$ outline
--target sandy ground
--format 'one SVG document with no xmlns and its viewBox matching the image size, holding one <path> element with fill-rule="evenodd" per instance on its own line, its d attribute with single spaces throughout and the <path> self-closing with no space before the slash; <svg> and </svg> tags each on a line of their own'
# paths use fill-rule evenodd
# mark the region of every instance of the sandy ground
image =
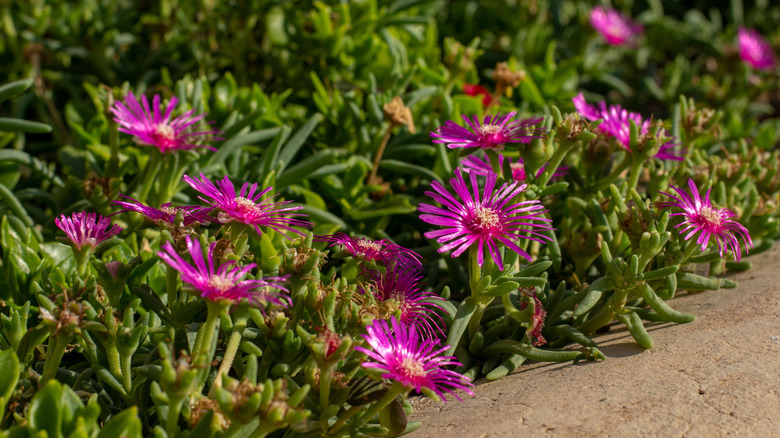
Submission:
<svg viewBox="0 0 780 438">
<path fill-rule="evenodd" d="M 697 320 L 688 324 L 651 324 L 647 327 L 655 341 L 655 348 L 646 351 L 637 346 L 623 326 L 613 326 L 613 331 L 594 338 L 608 358 L 603 362 L 588 362 L 577 364 L 536 364 L 522 367 L 513 374 L 494 382 L 478 381 L 474 398 L 441 404 L 426 399 L 415 400 L 416 410 L 409 420 L 421 420 L 424 424 L 409 437 L 534 437 L 538 436 L 619 437 L 648 436 L 671 437 L 706 437 L 733 436 L 780 437 L 780 286 L 776 278 L 780 271 L 780 245 L 776 245 L 771 251 L 751 257 L 754 269 L 731 277 L 739 282 L 739 288 L 679 296 L 670 303 L 674 308 L 697 315 Z"/>
</svg>

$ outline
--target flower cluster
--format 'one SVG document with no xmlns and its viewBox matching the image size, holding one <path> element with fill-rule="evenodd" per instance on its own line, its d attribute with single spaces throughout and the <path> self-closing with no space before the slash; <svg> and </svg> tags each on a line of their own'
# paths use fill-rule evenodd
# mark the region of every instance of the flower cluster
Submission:
<svg viewBox="0 0 780 438">
<path fill-rule="evenodd" d="M 262 302 L 269 302 L 286 307 L 290 302 L 290 298 L 272 290 L 287 292 L 286 288 L 281 285 L 287 277 L 268 277 L 261 279 L 241 279 L 257 266 L 254 262 L 242 267 L 236 266 L 234 260 L 219 264 L 215 256 L 215 249 L 218 242 L 211 242 L 208 247 L 207 254 L 204 259 L 201 245 L 199 241 L 188 236 L 184 236 L 188 253 L 193 261 L 193 265 L 184 260 L 169 241 L 163 244 L 158 256 L 172 268 L 181 273 L 182 280 L 189 285 L 200 297 L 213 301 L 227 301 L 235 303 L 245 300 L 252 304 L 257 305 Z"/>
<path fill-rule="evenodd" d="M 517 112 L 513 111 L 503 116 L 499 114 L 486 116 L 481 123 L 477 115 L 470 118 L 465 115 L 461 116 L 469 128 L 463 127 L 449 120 L 436 131 L 429 134 L 434 138 L 433 142 L 445 144 L 450 148 L 475 148 L 502 151 L 506 145 L 512 143 L 528 143 L 545 132 L 543 128 L 533 128 L 543 120 L 542 118 L 534 118 L 513 120 Z"/>
<path fill-rule="evenodd" d="M 643 118 L 639 113 L 630 112 L 618 105 L 607 106 L 603 101 L 598 103 L 598 107 L 590 105 L 586 102 L 583 93 L 579 93 L 572 100 L 577 111 L 584 118 L 591 121 L 602 119 L 602 123 L 598 126 L 599 130 L 608 136 L 616 138 L 623 148 L 631 153 L 630 130 L 630 122 L 633 121 L 642 135 L 646 135 L 650 131 L 651 121 Z M 663 144 L 655 156 L 656 159 L 682 161 L 684 157 L 675 155 L 672 150 L 678 145 L 672 140 Z"/>
<path fill-rule="evenodd" d="M 398 383 L 408 390 L 417 390 L 428 389 L 441 397 L 446 392 L 461 400 L 455 391 L 462 390 L 470 395 L 475 395 L 469 388 L 473 386 L 468 378 L 445 367 L 462 365 L 454 357 L 441 355 L 446 351 L 447 347 L 436 349 L 440 340 L 421 339 L 417 330 L 391 317 L 390 324 L 382 320 L 376 320 L 367 327 L 367 334 L 363 336 L 371 348 L 358 346 L 354 348 L 366 354 L 370 360 L 361 364 L 364 368 L 382 371 L 382 377 Z"/>
<path fill-rule="evenodd" d="M 119 131 L 135 136 L 135 140 L 139 145 L 156 147 L 162 154 L 179 150 L 187 150 L 197 148 L 204 148 L 216 151 L 214 147 L 202 144 L 196 141 L 201 137 L 212 137 L 220 132 L 216 131 L 195 131 L 191 128 L 204 118 L 204 114 L 194 116 L 194 110 L 190 110 L 175 118 L 171 117 L 179 101 L 176 97 L 172 97 L 169 102 L 164 114 L 160 111 L 161 107 L 161 100 L 160 95 L 154 95 L 151 107 L 146 96 L 142 96 L 141 103 L 131 91 L 126 98 L 124 103 L 118 101 L 111 109 L 119 126 Z"/>
<path fill-rule="evenodd" d="M 379 240 L 375 240 L 359 237 L 351 237 L 343 233 L 331 235 L 317 236 L 314 241 L 330 242 L 330 247 L 341 245 L 346 252 L 352 256 L 367 261 L 373 261 L 381 264 L 385 266 L 397 265 L 411 269 L 422 269 L 421 257 L 413 251 L 391 242 L 385 239 Z"/>
<path fill-rule="evenodd" d="M 701 251 L 705 251 L 711 239 L 715 241 L 721 257 L 725 256 L 726 252 L 730 249 L 736 261 L 741 259 L 741 251 L 738 237 L 742 238 L 746 252 L 753 244 L 748 231 L 743 225 L 731 219 L 737 215 L 727 208 L 720 209 L 713 206 L 710 200 L 710 189 L 702 198 L 693 180 L 689 179 L 688 183 L 690 194 L 675 186 L 671 186 L 678 196 L 660 192 L 675 201 L 658 203 L 658 207 L 674 207 L 682 209 L 682 212 L 673 213 L 669 216 L 681 216 L 684 220 L 675 227 L 680 228 L 680 234 L 685 234 L 684 240 L 692 239 L 697 233 L 696 244 L 700 245 Z"/>
<path fill-rule="evenodd" d="M 129 197 L 119 194 L 124 198 L 128 199 L 128 201 L 111 201 L 115 204 L 124 208 L 115 214 L 127 212 L 134 212 L 142 214 L 146 219 L 159 225 L 165 224 L 170 225 L 175 225 L 175 219 L 177 214 L 181 214 L 182 218 L 181 226 L 188 226 L 212 222 L 216 219 L 208 215 L 213 208 L 198 206 L 174 206 L 170 203 L 163 204 L 159 209 L 144 205 L 138 201 Z"/>
<path fill-rule="evenodd" d="M 592 9 L 590 16 L 590 21 L 592 25 L 604 38 L 608 44 L 615 45 L 629 45 L 633 43 L 638 35 L 643 32 L 643 27 L 635 23 L 629 18 L 623 15 L 619 12 L 610 8 L 604 8 L 597 6 Z"/>
<path fill-rule="evenodd" d="M 70 217 L 63 215 L 55 219 L 56 226 L 62 230 L 67 236 L 69 240 L 79 251 L 88 247 L 93 247 L 110 238 L 119 234 L 122 228 L 117 225 L 111 225 L 111 220 L 96 213 L 80 212 L 75 212 Z"/>
<path fill-rule="evenodd" d="M 464 179 L 461 171 L 458 167 L 450 183 L 455 192 L 455 197 L 443 185 L 436 181 L 431 184 L 435 192 L 425 191 L 426 195 L 445 207 L 437 207 L 421 203 L 417 210 L 422 213 L 420 219 L 430 224 L 444 227 L 439 230 L 425 232 L 425 238 L 433 238 L 444 245 L 439 248 L 439 252 L 453 251 L 452 256 L 456 258 L 472 246 L 476 248 L 478 264 L 482 267 L 484 260 L 484 248 L 488 251 L 499 269 L 503 270 L 503 262 L 499 247 L 501 243 L 531 262 L 531 256 L 514 241 L 523 238 L 543 242 L 551 240 L 540 230 L 549 230 L 551 220 L 542 216 L 546 211 L 538 200 L 514 201 L 527 187 L 518 181 L 504 184 L 496 190 L 497 176 L 494 172 L 488 174 L 481 195 L 476 173 L 470 173 L 471 190 Z"/>
<path fill-rule="evenodd" d="M 756 69 L 769 71 L 773 69 L 776 63 L 774 54 L 771 45 L 756 31 L 752 29 L 740 28 L 738 32 L 739 51 L 741 59 L 752 67 Z"/>
<path fill-rule="evenodd" d="M 201 173 L 199 180 L 186 175 L 184 179 L 191 187 L 205 196 L 199 198 L 219 211 L 217 218 L 220 223 L 224 224 L 235 222 L 254 227 L 258 234 L 262 234 L 261 227 L 268 227 L 284 235 L 282 229 L 302 235 L 304 233 L 291 227 L 296 226 L 307 228 L 311 228 L 312 224 L 307 221 L 293 218 L 293 216 L 303 216 L 305 215 L 290 212 L 299 210 L 304 207 L 284 207 L 289 201 L 280 201 L 274 202 L 272 197 L 263 197 L 274 189 L 270 187 L 258 191 L 258 184 L 243 183 L 239 194 L 228 176 L 214 183 Z"/>
</svg>

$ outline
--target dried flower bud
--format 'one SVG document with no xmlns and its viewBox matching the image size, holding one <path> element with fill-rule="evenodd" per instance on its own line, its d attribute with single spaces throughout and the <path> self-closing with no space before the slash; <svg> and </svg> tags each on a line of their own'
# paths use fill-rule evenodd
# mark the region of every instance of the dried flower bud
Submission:
<svg viewBox="0 0 780 438">
<path fill-rule="evenodd" d="M 395 96 L 391 102 L 384 104 L 383 109 L 385 118 L 395 125 L 402 126 L 406 126 L 410 133 L 415 133 L 416 131 L 411 112 L 408 107 L 406 107 L 401 97 Z"/>
<path fill-rule="evenodd" d="M 493 77 L 496 82 L 496 95 L 500 96 L 509 91 L 511 96 L 511 90 L 518 86 L 522 80 L 524 80 L 526 74 L 523 70 L 515 71 L 510 70 L 506 62 L 501 62 L 496 65 L 493 75 Z"/>
</svg>

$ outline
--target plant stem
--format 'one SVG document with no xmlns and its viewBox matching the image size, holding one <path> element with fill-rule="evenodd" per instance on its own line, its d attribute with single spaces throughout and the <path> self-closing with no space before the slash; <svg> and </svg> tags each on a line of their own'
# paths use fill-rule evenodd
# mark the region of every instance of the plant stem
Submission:
<svg viewBox="0 0 780 438">
<path fill-rule="evenodd" d="M 633 159 L 633 162 L 631 168 L 630 174 L 630 178 L 628 184 L 628 190 L 632 189 L 636 189 L 641 172 L 643 167 L 644 161 L 637 157 Z"/>
<path fill-rule="evenodd" d="M 56 334 L 50 338 L 50 342 L 47 349 L 43 372 L 41 376 L 41 384 L 45 383 L 50 379 L 55 377 L 68 343 L 68 339 L 65 339 L 61 334 Z"/>
<path fill-rule="evenodd" d="M 481 298 L 477 286 L 482 277 L 481 272 L 481 267 L 478 262 L 478 254 L 479 249 L 476 245 L 472 245 L 469 249 L 469 263 L 468 267 L 469 273 L 469 281 L 471 296 L 475 298 Z"/>
<path fill-rule="evenodd" d="M 368 421 L 376 415 L 400 395 L 410 390 L 399 383 L 396 382 L 388 389 L 384 396 L 372 404 L 370 408 L 361 417 L 359 425 L 361 425 Z"/>
<path fill-rule="evenodd" d="M 156 181 L 156 177 L 160 169 L 162 160 L 159 154 L 151 154 L 148 158 L 148 162 L 144 172 L 144 174 L 140 190 L 135 199 L 140 203 L 145 203 L 151 189 Z"/>
<path fill-rule="evenodd" d="M 216 387 L 221 387 L 223 376 L 228 374 L 231 368 L 241 341 L 243 332 L 246 327 L 248 316 L 237 316 L 229 339 L 226 348 L 226 350 L 219 368 L 214 383 L 211 388 L 210 392 L 213 392 Z"/>
<path fill-rule="evenodd" d="M 132 358 L 132 354 L 124 354 L 120 356 L 120 363 L 122 378 L 123 386 L 127 394 L 130 395 L 132 391 L 132 376 L 131 372 Z"/>
<path fill-rule="evenodd" d="M 385 133 L 378 149 L 375 156 L 371 173 L 367 181 L 368 184 L 374 184 L 378 169 L 379 164 L 391 135 L 391 131 L 395 124 L 391 122 L 388 127 Z"/>
<path fill-rule="evenodd" d="M 167 305 L 169 309 L 176 303 L 178 302 L 178 280 L 179 272 L 175 269 L 169 266 L 166 269 L 166 281 L 167 301 Z"/>
<path fill-rule="evenodd" d="M 178 420 L 181 412 L 182 402 L 184 401 L 178 398 L 175 398 L 170 401 L 172 402 L 168 407 L 168 415 L 166 425 L 166 431 L 168 436 L 171 437 L 177 436 L 178 426 Z"/>
<path fill-rule="evenodd" d="M 353 406 L 348 409 L 345 414 L 339 418 L 337 422 L 332 426 L 328 432 L 329 435 L 333 435 L 337 431 L 341 429 L 347 421 L 353 417 L 362 410 L 362 406 L 358 405 L 359 406 Z"/>
<path fill-rule="evenodd" d="M 205 323 L 199 328 L 193 348 L 192 352 L 193 364 L 200 364 L 209 363 L 212 359 L 208 357 L 210 352 L 213 337 L 219 317 L 224 305 L 218 302 L 207 300 L 207 318 Z M 202 361 L 201 356 L 205 354 L 207 360 Z"/>
</svg>

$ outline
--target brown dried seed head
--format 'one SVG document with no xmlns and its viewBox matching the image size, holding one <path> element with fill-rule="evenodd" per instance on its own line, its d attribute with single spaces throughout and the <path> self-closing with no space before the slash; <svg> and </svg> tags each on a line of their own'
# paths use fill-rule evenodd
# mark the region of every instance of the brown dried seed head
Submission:
<svg viewBox="0 0 780 438">
<path fill-rule="evenodd" d="M 393 124 L 401 126 L 407 126 L 409 132 L 414 133 L 416 131 L 411 112 L 408 107 L 406 107 L 402 99 L 398 96 L 395 96 L 392 101 L 384 104 L 383 109 L 384 115 L 386 119 L 390 120 Z"/>
</svg>

